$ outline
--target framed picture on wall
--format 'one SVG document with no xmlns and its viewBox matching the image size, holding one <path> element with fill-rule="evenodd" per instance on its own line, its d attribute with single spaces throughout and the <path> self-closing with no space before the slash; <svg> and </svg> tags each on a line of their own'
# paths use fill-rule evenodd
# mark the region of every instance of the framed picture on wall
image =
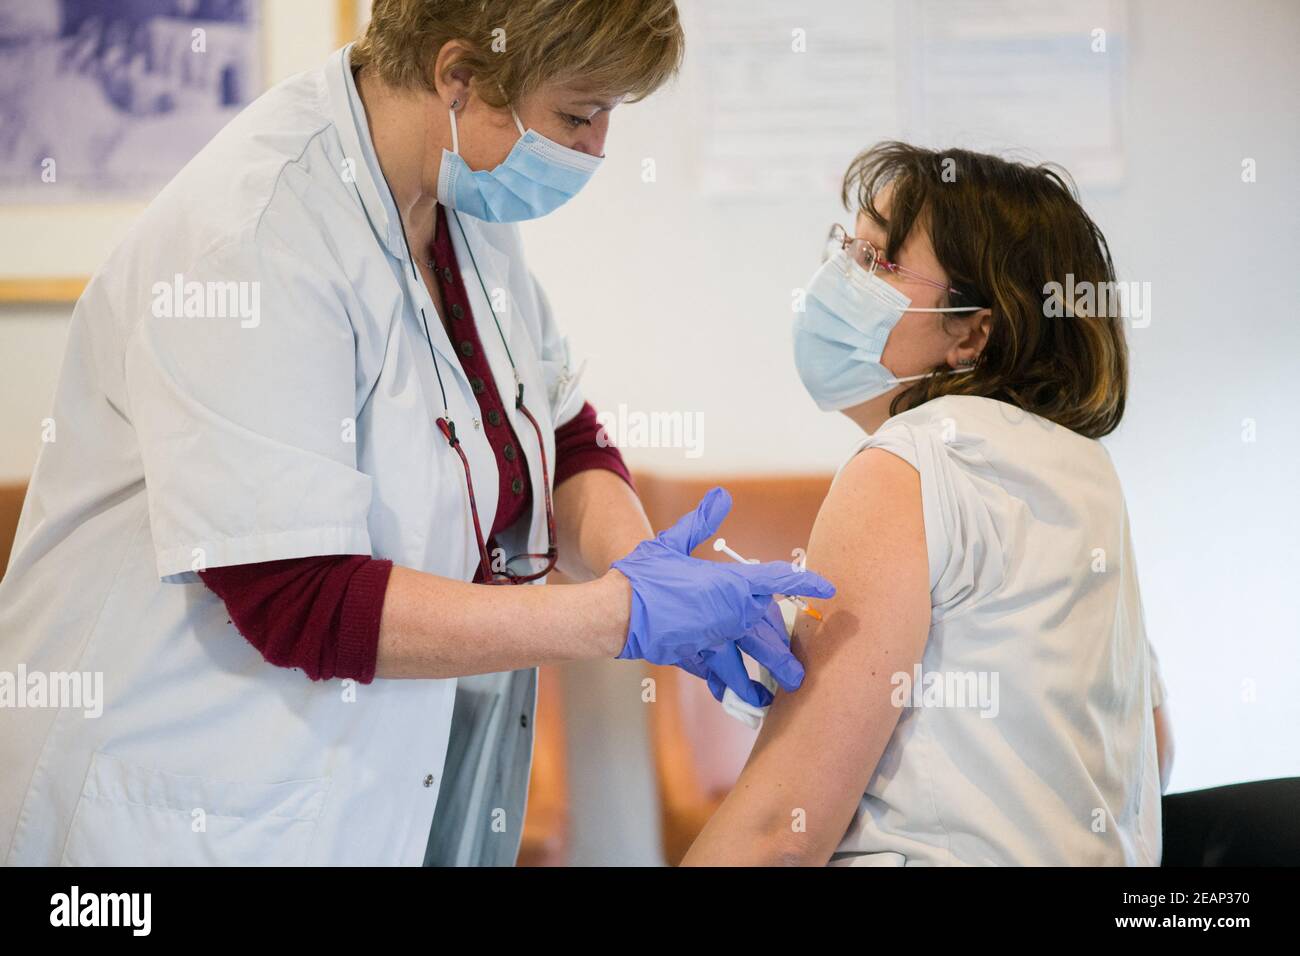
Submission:
<svg viewBox="0 0 1300 956">
<path fill-rule="evenodd" d="M 207 141 L 254 97 L 260 88 L 259 27 L 252 0 L 30 0 L 0 6 L 0 107 L 5 119 L 0 145 L 0 202 L 39 203 L 125 199 L 146 200 L 157 192 Z"/>
<path fill-rule="evenodd" d="M 80 295 L 90 270 L 138 211 L 232 118 L 267 87 L 270 72 L 266 62 L 273 41 L 266 24 L 271 14 L 294 24 L 309 16 L 326 44 L 346 42 L 358 33 L 365 0 L 313 0 L 308 4 L 271 0 L 3 0 L 0 4 L 0 207 L 12 233 L 32 235 L 32 242 L 18 245 L 0 268 L 0 302 L 72 302 Z M 299 42 L 281 29 L 280 42 Z"/>
</svg>

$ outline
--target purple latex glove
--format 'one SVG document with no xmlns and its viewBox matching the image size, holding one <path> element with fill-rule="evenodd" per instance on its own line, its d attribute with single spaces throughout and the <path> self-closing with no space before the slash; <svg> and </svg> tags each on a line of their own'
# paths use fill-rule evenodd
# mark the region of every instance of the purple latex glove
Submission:
<svg viewBox="0 0 1300 956">
<path fill-rule="evenodd" d="M 771 595 L 779 593 L 824 598 L 834 595 L 834 586 L 814 572 L 797 570 L 784 561 L 755 564 L 727 564 L 688 557 L 701 542 L 715 535 L 731 508 L 731 498 L 723 488 L 713 488 L 704 496 L 700 505 L 654 539 L 642 542 L 628 555 L 612 565 L 632 583 L 632 605 L 626 642 L 619 659 L 641 659 L 660 664 L 673 664 L 694 659 L 706 650 L 719 650 L 749 633 L 775 605 Z M 787 648 L 780 653 L 765 640 L 764 651 L 778 673 L 789 674 L 798 664 Z"/>
<path fill-rule="evenodd" d="M 804 677 L 804 668 L 789 650 L 789 637 L 780 607 L 773 603 L 760 621 L 735 643 L 715 650 L 702 652 L 693 659 L 679 662 L 677 666 L 706 681 L 715 699 L 721 702 L 727 687 L 745 702 L 756 707 L 767 707 L 772 701 L 772 694 L 765 686 L 749 677 L 740 654 L 742 650 L 767 669 L 786 692 L 798 689 Z"/>
</svg>

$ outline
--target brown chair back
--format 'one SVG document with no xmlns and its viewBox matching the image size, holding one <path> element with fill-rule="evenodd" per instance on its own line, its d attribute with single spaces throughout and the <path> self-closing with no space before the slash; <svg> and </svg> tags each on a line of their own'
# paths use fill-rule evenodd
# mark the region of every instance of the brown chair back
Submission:
<svg viewBox="0 0 1300 956">
<path fill-rule="evenodd" d="M 569 798 L 561 672 L 556 667 L 544 666 L 539 669 L 533 760 L 522 839 L 517 865 L 530 867 L 561 866 L 567 864 L 569 852 Z"/>
<path fill-rule="evenodd" d="M 727 715 L 713 699 L 705 683 L 676 668 L 649 666 L 656 683 L 656 706 L 651 709 L 651 729 L 661 809 L 664 855 L 669 864 L 678 863 L 705 823 L 734 784 L 751 750 L 756 733 Z M 793 560 L 795 549 L 805 548 L 813 522 L 830 486 L 831 475 L 805 477 L 745 478 L 711 480 L 637 476 L 637 486 L 653 527 L 661 530 L 694 507 L 708 489 L 719 483 L 731 493 L 734 507 L 719 532 L 731 548 L 747 558 L 763 560 Z M 714 560 L 732 560 L 704 543 L 694 556 Z"/>
<path fill-rule="evenodd" d="M 0 577 L 2 577 L 10 555 L 19 520 L 27 486 L 26 482 L 20 483 L 0 484 Z"/>
</svg>

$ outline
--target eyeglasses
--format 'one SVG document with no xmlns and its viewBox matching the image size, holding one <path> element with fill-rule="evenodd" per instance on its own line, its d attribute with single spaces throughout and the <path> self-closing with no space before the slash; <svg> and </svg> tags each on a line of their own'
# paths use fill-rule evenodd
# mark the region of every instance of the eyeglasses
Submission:
<svg viewBox="0 0 1300 956">
<path fill-rule="evenodd" d="M 487 549 L 476 504 L 469 461 L 456 435 L 454 423 L 448 418 L 440 417 L 436 419 L 437 426 L 461 460 L 464 468 L 471 516 L 480 557 L 481 583 L 495 585 L 513 585 L 529 583 L 546 576 L 555 568 L 558 556 L 557 538 L 548 466 L 542 434 L 539 424 L 523 403 L 523 385 L 519 384 L 516 396 L 516 408 L 532 425 L 538 441 L 542 471 L 548 541 L 546 553 L 522 553 L 506 560 L 500 571 L 496 569 Z"/>
<path fill-rule="evenodd" d="M 464 469 L 470 510 L 480 557 L 481 584 L 512 585 L 529 583 L 546 576 L 555 568 L 558 556 L 558 546 L 549 472 L 542 432 L 536 419 L 523 403 L 524 387 L 519 378 L 518 370 L 494 309 L 490 310 L 499 336 L 513 372 L 517 388 L 515 407 L 530 422 L 537 437 L 542 471 L 548 546 L 546 554 L 523 553 L 506 560 L 501 571 L 495 570 L 487 549 L 476 504 L 469 461 L 457 436 L 424 308 L 420 307 L 419 312 L 444 408 L 444 415 L 435 419 L 437 427 L 460 458 Z M 485 300 L 492 302 L 457 211 L 451 210 L 452 217 L 459 230 Z M 423 285 L 403 227 L 401 232 L 414 280 Z M 385 183 L 395 207 L 396 201 L 385 177 Z"/>
<path fill-rule="evenodd" d="M 464 469 L 471 517 L 480 558 L 480 583 L 492 585 L 512 585 L 525 584 L 543 578 L 555 568 L 558 556 L 558 547 L 549 471 L 542 431 L 536 419 L 523 403 L 524 389 L 508 343 L 493 309 L 493 320 L 515 376 L 516 390 L 515 408 L 531 423 L 537 439 L 542 470 L 542 482 L 548 538 L 546 553 L 522 553 L 506 560 L 501 569 L 497 570 L 488 552 L 476 503 L 469 461 L 456 434 L 425 313 L 422 307 L 420 312 L 444 407 L 444 416 L 435 419 L 437 426 L 461 460 Z M 459 215 L 453 210 L 452 214 L 461 234 L 486 301 L 491 302 L 472 250 L 459 219 Z M 412 259 L 412 272 L 418 275 Z"/>
<path fill-rule="evenodd" d="M 870 274 L 879 268 L 908 280 L 922 283 L 961 297 L 962 293 L 944 282 L 928 278 L 888 260 L 867 240 L 852 236 L 843 226 L 837 223 L 832 226 L 828 235 L 823 256 L 823 262 L 840 251 L 846 251 L 852 261 Z"/>
</svg>

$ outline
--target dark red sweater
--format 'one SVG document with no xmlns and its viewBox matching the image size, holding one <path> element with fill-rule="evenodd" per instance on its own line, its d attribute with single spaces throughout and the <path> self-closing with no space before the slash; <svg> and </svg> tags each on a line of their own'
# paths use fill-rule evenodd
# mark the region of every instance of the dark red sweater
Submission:
<svg viewBox="0 0 1300 956">
<path fill-rule="evenodd" d="M 223 600 L 234 624 L 272 665 L 302 669 L 311 679 L 353 678 L 363 683 L 373 681 L 383 601 L 393 562 L 364 555 L 326 555 L 201 570 L 200 580 Z M 500 484 L 497 509 L 486 544 L 490 552 L 495 545 L 493 538 L 531 510 L 530 473 L 484 354 L 456 262 L 444 209 L 439 205 L 432 255 L 433 269 L 442 294 L 454 345 L 479 402 L 479 408 L 496 460 Z M 575 418 L 555 431 L 555 487 L 582 471 L 597 468 L 613 471 L 631 485 L 630 475 L 617 448 L 597 440 L 601 430 L 593 407 L 587 403 Z"/>
</svg>

